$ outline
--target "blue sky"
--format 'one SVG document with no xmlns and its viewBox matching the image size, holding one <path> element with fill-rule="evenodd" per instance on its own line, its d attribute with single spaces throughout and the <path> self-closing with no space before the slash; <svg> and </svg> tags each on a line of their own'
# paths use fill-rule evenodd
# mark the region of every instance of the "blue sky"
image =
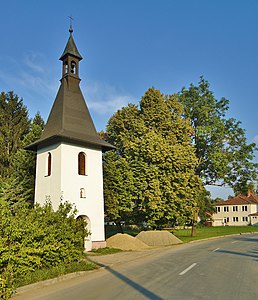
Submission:
<svg viewBox="0 0 258 300">
<path fill-rule="evenodd" d="M 210 88 L 214 93 L 216 98 L 224 97 L 230 100 L 229 116 L 241 121 L 249 142 L 258 141 L 257 113 L 258 109 L 258 0 L 117 0 L 61 0 L 28 0 L 24 1 L 16 0 L 0 1 L 1 9 L 0 92 L 12 90 L 22 98 L 32 118 L 38 110 L 46 121 L 56 94 L 61 76 L 61 64 L 59 60 L 69 36 L 69 15 L 73 16 L 74 39 L 83 58 L 80 65 L 81 88 L 97 129 L 104 130 L 109 118 L 118 109 L 130 103 L 137 103 L 148 88 L 153 86 L 166 94 L 176 93 L 184 86 L 188 87 L 192 83 L 197 85 L 201 74 L 210 84 Z M 225 197 L 231 193 L 229 189 L 215 190 L 213 196 Z"/>
</svg>

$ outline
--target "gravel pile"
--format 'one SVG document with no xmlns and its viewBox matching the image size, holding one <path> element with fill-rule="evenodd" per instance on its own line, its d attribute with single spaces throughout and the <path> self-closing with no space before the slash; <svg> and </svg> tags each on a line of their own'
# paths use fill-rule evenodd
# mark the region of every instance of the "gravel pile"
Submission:
<svg viewBox="0 0 258 300">
<path fill-rule="evenodd" d="M 147 245 L 139 239 L 138 239 L 127 234 L 123 234 L 119 233 L 111 237 L 106 240 L 107 243 L 107 247 L 116 248 L 124 250 L 140 250 L 145 249 L 150 247 Z"/>
<path fill-rule="evenodd" d="M 171 233 L 165 230 L 163 231 L 142 231 L 135 237 L 144 243 L 150 246 L 160 246 L 173 245 L 182 243 L 183 242 Z"/>
</svg>

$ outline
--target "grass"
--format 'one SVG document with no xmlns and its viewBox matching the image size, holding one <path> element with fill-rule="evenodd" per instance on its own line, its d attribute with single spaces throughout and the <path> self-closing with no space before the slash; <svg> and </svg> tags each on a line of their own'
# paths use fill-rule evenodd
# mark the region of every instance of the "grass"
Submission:
<svg viewBox="0 0 258 300">
<path fill-rule="evenodd" d="M 107 247 L 105 248 L 101 248 L 92 250 L 89 254 L 88 252 L 88 255 L 94 254 L 103 255 L 113 254 L 115 253 L 122 252 L 123 250 L 115 248 L 111 248 Z"/>
<path fill-rule="evenodd" d="M 192 237 L 191 234 L 191 229 L 177 229 L 173 231 L 173 234 L 184 242 L 189 242 L 193 240 L 198 240 L 213 237 L 228 235 L 233 234 L 247 233 L 254 232 L 258 232 L 258 227 L 256 226 L 221 226 L 217 227 L 197 227 L 196 230 L 196 236 Z"/>
<path fill-rule="evenodd" d="M 99 267 L 95 264 L 87 260 L 87 256 L 91 254 L 98 255 L 104 255 L 116 253 L 122 251 L 121 249 L 111 248 L 102 248 L 100 249 L 92 250 L 91 253 L 85 254 L 86 259 L 82 260 L 78 262 L 74 262 L 67 265 L 60 265 L 55 267 L 36 270 L 16 279 L 14 283 L 16 288 L 30 284 L 62 276 L 66 274 L 78 272 L 82 271 L 86 271 L 93 270 Z"/>
<path fill-rule="evenodd" d="M 87 271 L 92 270 L 98 268 L 95 264 L 86 260 L 83 260 L 79 262 L 74 262 L 67 265 L 60 265 L 55 267 L 43 269 L 36 270 L 32 272 L 26 274 L 22 277 L 17 278 L 14 283 L 15 284 L 15 288 L 34 283 L 41 281 L 58 277 L 66 274 L 71 273 L 82 271 Z"/>
</svg>

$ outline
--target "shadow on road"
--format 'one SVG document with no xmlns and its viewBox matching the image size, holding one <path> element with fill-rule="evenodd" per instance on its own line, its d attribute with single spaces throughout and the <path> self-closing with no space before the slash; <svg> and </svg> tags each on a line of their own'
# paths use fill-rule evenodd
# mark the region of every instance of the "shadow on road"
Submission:
<svg viewBox="0 0 258 300">
<path fill-rule="evenodd" d="M 130 279 L 124 275 L 118 272 L 106 265 L 98 263 L 94 261 L 91 262 L 93 262 L 98 265 L 98 266 L 103 267 L 112 274 L 136 290 L 143 295 L 148 299 L 155 300 L 162 300 L 164 299 L 160 297 L 154 293 L 145 288 L 134 281 Z"/>
<path fill-rule="evenodd" d="M 241 236 L 242 237 L 236 237 L 233 239 L 240 241 L 257 242 L 256 243 L 258 242 L 258 238 L 254 237 L 256 238 L 249 237 L 245 237 Z"/>
<path fill-rule="evenodd" d="M 255 259 L 258 259 L 258 255 L 257 251 L 251 252 L 250 250 L 249 252 L 249 253 L 246 253 L 234 251 L 226 250 L 225 250 L 220 249 L 215 252 L 217 253 L 223 253 L 235 255 L 239 255 L 249 257 L 251 257 Z M 251 253 L 253 254 L 248 254 Z"/>
</svg>

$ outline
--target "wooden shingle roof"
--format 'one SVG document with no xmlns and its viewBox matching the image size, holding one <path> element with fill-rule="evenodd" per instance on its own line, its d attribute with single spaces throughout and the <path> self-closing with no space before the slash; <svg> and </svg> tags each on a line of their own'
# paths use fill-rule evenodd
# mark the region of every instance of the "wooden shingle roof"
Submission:
<svg viewBox="0 0 258 300">
<path fill-rule="evenodd" d="M 100 138 L 97 133 L 93 122 L 79 85 L 80 83 L 80 78 L 78 77 L 78 73 L 74 73 L 70 71 L 66 72 L 63 67 L 63 76 L 61 80 L 61 84 L 47 121 L 45 128 L 39 140 L 26 147 L 26 149 L 35 151 L 39 148 L 45 147 L 61 141 L 80 145 L 84 145 L 101 148 L 103 151 L 116 148 Z M 67 59 L 75 57 L 77 64 L 82 59 L 74 42 L 72 35 L 72 30 L 70 27 L 70 36 L 64 51 L 60 59 L 65 63 Z"/>
</svg>

